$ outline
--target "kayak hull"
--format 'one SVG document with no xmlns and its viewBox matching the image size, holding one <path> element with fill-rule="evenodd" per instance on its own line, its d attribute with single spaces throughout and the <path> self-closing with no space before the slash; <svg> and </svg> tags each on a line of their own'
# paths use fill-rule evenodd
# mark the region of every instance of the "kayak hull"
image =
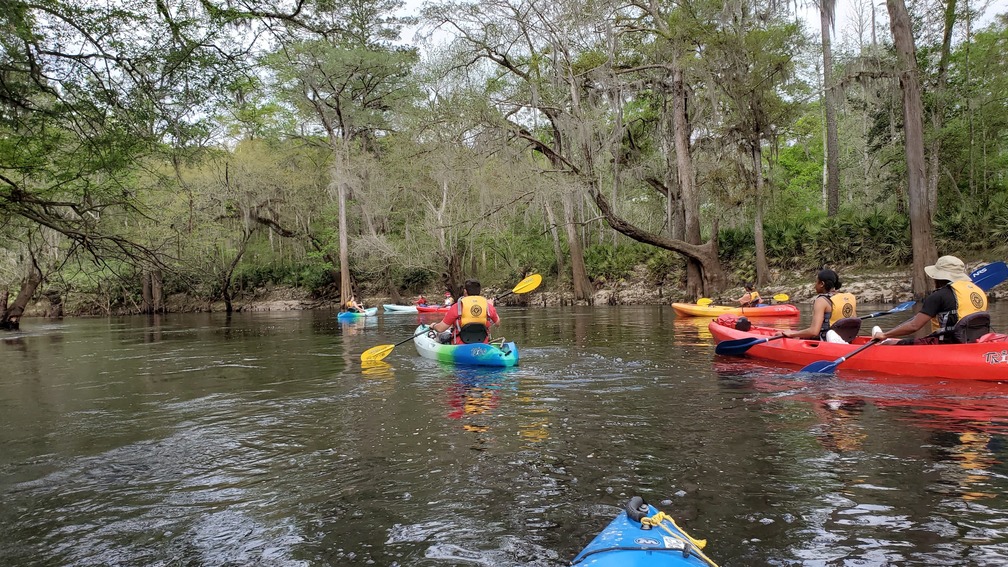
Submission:
<svg viewBox="0 0 1008 567">
<path fill-rule="evenodd" d="M 409 305 L 387 304 L 383 304 L 383 310 L 385 313 L 392 314 L 400 313 L 409 314 L 415 314 L 419 312 L 417 306 Z"/>
<path fill-rule="evenodd" d="M 862 371 L 904 376 L 952 379 L 1008 381 L 1008 342 L 999 340 L 966 344 L 930 345 L 889 345 L 877 344 L 844 361 L 837 367 L 838 371 Z M 751 347 L 745 352 L 746 356 L 804 367 L 816 361 L 831 362 L 850 354 L 869 340 L 868 336 L 859 336 L 850 344 L 829 343 L 825 341 L 783 338 L 762 343 Z M 779 333 L 779 329 L 757 326 L 752 326 L 747 332 L 733 328 L 735 317 L 723 316 L 709 323 L 708 327 L 716 342 L 741 339 L 768 338 Z"/>
<path fill-rule="evenodd" d="M 763 317 L 796 317 L 800 315 L 799 309 L 794 304 L 778 304 L 747 308 L 712 305 L 702 305 L 683 303 L 673 303 L 672 308 L 679 317 L 717 317 L 724 314 L 743 315 L 748 318 Z"/>
<path fill-rule="evenodd" d="M 475 344 L 455 345 L 441 344 L 435 339 L 428 337 L 424 331 L 427 327 L 421 324 L 415 331 L 414 343 L 419 354 L 424 358 L 456 365 L 498 367 L 509 367 L 514 366 L 518 363 L 519 357 L 518 350 L 514 342 L 508 342 L 499 347 L 497 345 L 480 343 Z"/>
<path fill-rule="evenodd" d="M 417 306 L 416 308 L 419 313 L 447 313 L 450 307 L 448 306 Z"/>
<path fill-rule="evenodd" d="M 377 307 L 366 308 L 363 312 L 354 312 L 348 311 L 340 312 L 337 316 L 337 321 L 353 321 L 368 317 L 374 317 L 377 313 Z"/>
<path fill-rule="evenodd" d="M 694 545 L 685 543 L 690 538 L 668 520 L 662 521 L 662 525 L 673 533 L 671 534 L 660 526 L 644 529 L 640 521 L 629 518 L 627 511 L 623 511 L 594 538 L 571 562 L 571 567 L 710 567 L 710 564 L 698 557 Z M 648 504 L 648 517 L 658 514 L 658 510 Z"/>
</svg>

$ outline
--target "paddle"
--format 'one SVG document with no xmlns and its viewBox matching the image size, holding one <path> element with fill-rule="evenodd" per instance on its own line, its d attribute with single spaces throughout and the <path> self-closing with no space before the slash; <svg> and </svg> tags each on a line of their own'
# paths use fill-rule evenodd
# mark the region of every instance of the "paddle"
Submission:
<svg viewBox="0 0 1008 567">
<path fill-rule="evenodd" d="M 362 363 L 380 361 L 389 355 L 395 347 L 410 341 L 424 333 L 428 332 L 428 328 L 425 328 L 408 338 L 395 344 L 380 345 L 371 348 L 365 351 L 361 354 L 361 359 Z M 541 274 L 534 274 L 525 278 L 520 282 L 510 291 L 496 297 L 491 300 L 495 303 L 501 299 L 515 293 L 520 294 L 527 293 L 535 289 L 541 284 L 542 278 Z"/>
<path fill-rule="evenodd" d="M 709 305 L 713 303 L 713 300 L 709 298 L 701 298 L 697 300 L 696 304 L 701 306 L 705 306 Z"/>
<path fill-rule="evenodd" d="M 911 300 L 900 304 L 886 311 L 875 312 L 867 315 L 861 316 L 860 319 L 867 319 L 891 314 L 908 310 L 914 306 L 916 302 Z"/>
<path fill-rule="evenodd" d="M 717 344 L 715 350 L 716 354 L 737 356 L 741 356 L 752 347 L 756 345 L 779 339 L 784 338 L 783 334 L 765 338 L 748 338 L 724 341 Z"/>
<path fill-rule="evenodd" d="M 973 283 L 985 291 L 989 291 L 1006 280 L 1008 277 L 1008 265 L 1002 261 L 998 261 L 981 267 L 971 272 L 970 276 Z"/>
<path fill-rule="evenodd" d="M 789 300 L 789 296 L 787 294 L 782 293 L 778 294 L 777 294 L 772 297 L 773 300 L 779 302 L 785 302 Z"/>
<path fill-rule="evenodd" d="M 871 339 L 870 341 L 845 356 L 840 357 L 832 362 L 826 361 L 816 361 L 802 368 L 799 372 L 810 373 L 833 373 L 837 366 L 843 362 L 881 341 L 877 339 Z"/>
</svg>

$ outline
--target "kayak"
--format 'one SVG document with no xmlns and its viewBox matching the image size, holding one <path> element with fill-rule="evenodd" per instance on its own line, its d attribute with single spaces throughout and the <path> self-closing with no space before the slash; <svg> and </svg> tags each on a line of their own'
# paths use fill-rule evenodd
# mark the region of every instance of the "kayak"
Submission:
<svg viewBox="0 0 1008 567">
<path fill-rule="evenodd" d="M 348 311 L 340 312 L 337 317 L 337 321 L 352 321 L 367 317 L 371 317 L 377 315 L 377 307 L 366 308 L 363 312 L 356 312 Z"/>
<path fill-rule="evenodd" d="M 383 303 L 383 308 L 384 312 L 391 314 L 404 313 L 408 313 L 413 314 L 418 313 L 418 307 L 414 305 L 385 304 L 384 304 Z"/>
<path fill-rule="evenodd" d="M 417 306 L 416 308 L 419 313 L 445 313 L 449 310 L 450 306 Z"/>
<path fill-rule="evenodd" d="M 855 370 L 904 376 L 954 379 L 1008 381 L 1008 335 L 997 335 L 992 333 L 971 344 L 913 345 L 894 345 L 876 344 L 841 362 L 836 370 Z M 791 338 L 776 339 L 751 346 L 744 352 L 747 356 L 805 367 L 816 361 L 832 362 L 851 354 L 870 340 L 869 336 L 859 336 L 850 344 Z M 716 342 L 768 338 L 779 334 L 779 329 L 757 326 L 753 326 L 746 332 L 734 328 L 735 316 L 725 315 L 710 322 L 708 327 Z"/>
<path fill-rule="evenodd" d="M 700 550 L 707 542 L 696 540 L 684 532 L 671 518 L 645 502 L 639 497 L 633 497 L 622 512 L 591 541 L 571 562 L 571 567 L 684 567 L 693 566 L 718 567 Z"/>
<path fill-rule="evenodd" d="M 419 354 L 425 358 L 458 365 L 502 367 L 511 367 L 518 363 L 519 356 L 517 348 L 514 342 L 506 342 L 501 345 L 481 343 L 457 345 L 442 344 L 435 338 L 431 338 L 423 331 L 427 329 L 427 325 L 419 325 L 415 332 L 414 343 Z"/>
<path fill-rule="evenodd" d="M 703 305 L 683 303 L 673 303 L 672 307 L 676 314 L 682 317 L 717 317 L 723 314 L 745 315 L 747 317 L 796 317 L 800 315 L 798 308 L 792 304 L 784 304 L 762 305 L 754 307 L 736 307 L 712 305 Z"/>
</svg>

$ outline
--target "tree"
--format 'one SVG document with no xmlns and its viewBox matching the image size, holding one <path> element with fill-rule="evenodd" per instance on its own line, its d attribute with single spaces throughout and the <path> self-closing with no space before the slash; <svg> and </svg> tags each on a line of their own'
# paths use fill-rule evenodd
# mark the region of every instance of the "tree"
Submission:
<svg viewBox="0 0 1008 567">
<path fill-rule="evenodd" d="M 393 46 L 390 42 L 397 38 L 406 20 L 393 15 L 403 4 L 395 0 L 365 0 L 336 6 L 336 11 L 327 11 L 328 4 L 318 4 L 316 12 L 288 28 L 277 51 L 267 59 L 275 71 L 280 94 L 299 108 L 319 126 L 331 151 L 329 196 L 336 200 L 339 255 L 341 306 L 353 295 L 350 267 L 348 220 L 348 205 L 354 191 L 360 188 L 360 177 L 353 167 L 354 153 L 374 151 L 375 135 L 391 128 L 387 114 L 398 99 L 413 96 L 406 81 L 417 55 L 413 49 Z M 311 22 L 312 29 L 307 29 L 303 22 Z"/>
<path fill-rule="evenodd" d="M 720 28 L 717 40 L 707 49 L 706 56 L 711 62 L 717 87 L 723 94 L 720 130 L 723 139 L 736 145 L 748 163 L 754 214 L 753 220 L 756 254 L 756 279 L 759 286 L 769 281 L 769 267 L 766 256 L 763 227 L 764 208 L 769 196 L 764 190 L 763 155 L 763 141 L 774 139 L 777 125 L 792 122 L 795 104 L 792 95 L 802 87 L 795 74 L 794 49 L 802 40 L 796 25 L 771 18 L 758 17 L 744 4 L 733 19 Z"/>
<path fill-rule="evenodd" d="M 825 132 L 826 136 L 825 153 L 826 160 L 825 169 L 826 176 L 824 190 L 827 209 L 827 214 L 831 216 L 837 214 L 839 210 L 839 144 L 837 132 L 836 101 L 836 86 L 833 79 L 833 60 L 831 40 L 831 31 L 834 27 L 835 19 L 835 0 L 819 0 L 819 6 L 822 44 L 823 78 L 823 102 L 825 114 Z"/>
<path fill-rule="evenodd" d="M 928 198 L 924 151 L 923 112 L 915 45 L 911 29 L 910 18 L 903 0 L 886 0 L 899 67 L 899 74 L 903 97 L 903 113 L 907 175 L 907 192 L 910 211 L 911 243 L 913 254 L 912 274 L 913 278 L 912 287 L 915 297 L 923 297 L 928 291 L 928 280 L 923 268 L 937 260 L 937 252 L 933 237 L 933 230 Z"/>
<path fill-rule="evenodd" d="M 8 0 L 0 16 L 0 224 L 16 219 L 63 234 L 71 248 L 104 265 L 161 264 L 158 251 L 124 235 L 121 222 L 108 222 L 119 213 L 133 212 L 139 201 L 134 182 L 138 164 L 153 155 L 165 155 L 206 139 L 215 95 L 227 78 L 240 69 L 245 46 L 228 32 L 227 22 L 208 5 L 166 5 L 158 0 L 142 0 L 121 5 L 93 1 L 39 4 L 20 0 Z M 23 309 L 31 294 L 27 284 L 10 309 Z"/>
</svg>

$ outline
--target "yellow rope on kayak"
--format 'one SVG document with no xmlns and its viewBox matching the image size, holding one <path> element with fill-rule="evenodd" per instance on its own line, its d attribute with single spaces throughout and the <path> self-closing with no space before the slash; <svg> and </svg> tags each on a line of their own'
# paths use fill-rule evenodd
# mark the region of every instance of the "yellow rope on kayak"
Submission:
<svg viewBox="0 0 1008 567">
<path fill-rule="evenodd" d="M 660 527 L 664 530 L 671 536 L 684 542 L 687 540 L 696 548 L 695 551 L 698 556 L 712 567 L 719 567 L 716 563 L 704 554 L 700 550 L 706 546 L 707 541 L 695 539 L 684 530 L 678 526 L 673 518 L 663 512 L 658 511 L 654 516 L 641 518 L 641 525 L 646 529 L 653 527 Z M 662 522 L 668 520 L 671 524 L 679 533 L 673 532 L 668 526 Z M 685 541 L 682 536 L 685 536 Z"/>
</svg>

